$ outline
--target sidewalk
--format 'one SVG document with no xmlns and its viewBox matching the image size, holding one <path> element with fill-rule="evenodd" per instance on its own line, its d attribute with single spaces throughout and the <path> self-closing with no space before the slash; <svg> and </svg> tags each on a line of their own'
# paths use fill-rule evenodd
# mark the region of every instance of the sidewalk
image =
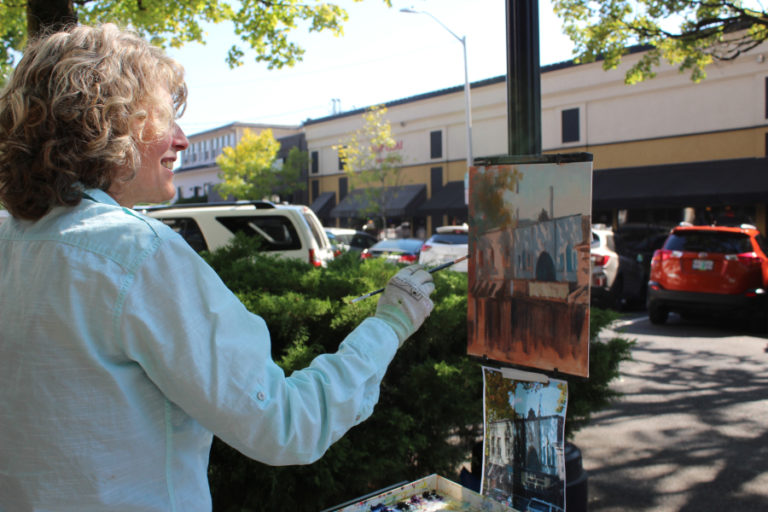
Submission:
<svg viewBox="0 0 768 512">
<path fill-rule="evenodd" d="M 674 321 L 669 326 L 651 326 L 643 314 L 625 323 L 623 336 L 638 340 L 633 352 L 634 361 L 622 364 L 622 379 L 613 386 L 626 395 L 610 408 L 595 415 L 590 426 L 577 433 L 574 442 L 582 450 L 584 468 L 589 472 L 589 512 L 649 511 L 660 512 L 742 511 L 768 512 L 768 355 L 765 351 L 767 339 Z"/>
</svg>

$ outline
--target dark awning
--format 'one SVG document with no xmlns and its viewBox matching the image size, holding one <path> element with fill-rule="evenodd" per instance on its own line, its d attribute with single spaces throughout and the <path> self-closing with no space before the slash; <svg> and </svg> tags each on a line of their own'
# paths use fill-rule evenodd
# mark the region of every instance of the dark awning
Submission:
<svg viewBox="0 0 768 512">
<path fill-rule="evenodd" d="M 426 215 L 453 214 L 466 214 L 467 210 L 467 206 L 465 203 L 464 181 L 454 181 L 446 183 L 441 189 L 433 191 L 432 197 L 419 207 L 419 212 Z"/>
<path fill-rule="evenodd" d="M 593 209 L 698 206 L 725 204 L 753 201 L 764 201 L 768 194 L 768 158 L 746 158 L 739 159 L 625 168 L 596 170 L 593 176 Z"/>
<path fill-rule="evenodd" d="M 382 193 L 385 203 L 385 215 L 391 217 L 410 217 L 418 215 L 418 208 L 426 198 L 426 185 L 419 184 L 417 185 L 406 185 L 395 187 L 386 187 Z M 331 212 L 331 217 L 362 217 L 369 200 L 364 189 L 355 189 L 346 196 Z"/>
<path fill-rule="evenodd" d="M 332 209 L 335 205 L 335 192 L 323 192 L 314 200 L 310 207 L 319 218 L 329 217 Z"/>
</svg>

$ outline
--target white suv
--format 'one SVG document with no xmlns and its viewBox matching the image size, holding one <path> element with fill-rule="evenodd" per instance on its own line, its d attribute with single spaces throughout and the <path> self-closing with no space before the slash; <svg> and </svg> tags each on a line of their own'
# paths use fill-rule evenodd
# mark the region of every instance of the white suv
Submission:
<svg viewBox="0 0 768 512">
<path fill-rule="evenodd" d="M 594 224 L 592 228 L 591 258 L 592 272 L 591 292 L 593 304 L 607 307 L 622 308 L 630 302 L 643 302 L 647 281 L 642 263 L 636 259 L 617 252 L 613 231 L 602 224 Z"/>
<path fill-rule="evenodd" d="M 276 204 L 265 201 L 239 201 L 222 203 L 188 204 L 135 208 L 140 212 L 162 221 L 177 232 L 197 251 L 212 251 L 228 244 L 236 233 L 243 233 L 259 239 L 261 250 L 282 257 L 298 259 L 318 267 L 324 267 L 334 257 L 331 245 L 319 221 L 313 211 L 308 206 Z"/>
<path fill-rule="evenodd" d="M 442 264 L 462 257 L 468 255 L 468 224 L 454 226 L 445 226 L 437 227 L 434 234 L 422 245 L 419 257 L 419 263 L 432 266 Z M 465 260 L 451 267 L 451 270 L 462 272 L 467 272 L 467 261 Z"/>
</svg>

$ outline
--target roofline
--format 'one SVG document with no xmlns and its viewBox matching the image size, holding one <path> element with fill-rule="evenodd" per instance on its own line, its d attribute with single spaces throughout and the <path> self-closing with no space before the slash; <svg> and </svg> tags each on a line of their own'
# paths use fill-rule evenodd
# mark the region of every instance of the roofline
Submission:
<svg viewBox="0 0 768 512">
<path fill-rule="evenodd" d="M 383 107 L 391 107 L 464 91 L 464 85 L 459 85 L 382 103 Z M 368 106 L 320 118 L 312 119 L 307 119 L 301 124 L 304 126 L 326 122 L 332 120 L 362 114 L 372 106 Z M 542 66 L 540 68 L 540 73 L 546 73 L 551 72 L 592 63 L 593 62 L 577 62 L 573 59 Z M 485 79 L 470 83 L 470 88 L 475 88 L 493 85 L 500 83 L 505 82 L 507 74 Z M 644 52 L 652 48 L 650 45 L 636 45 L 627 48 L 626 55 Z M 601 57 L 595 60 L 594 62 L 605 60 Z"/>
<path fill-rule="evenodd" d="M 252 123 L 236 121 L 221 126 L 212 128 L 204 131 L 188 135 L 188 138 L 194 138 L 222 130 L 241 127 L 244 128 L 278 129 L 293 130 L 300 130 L 302 126 L 301 124 L 297 125 L 286 125 L 263 123 Z"/>
</svg>

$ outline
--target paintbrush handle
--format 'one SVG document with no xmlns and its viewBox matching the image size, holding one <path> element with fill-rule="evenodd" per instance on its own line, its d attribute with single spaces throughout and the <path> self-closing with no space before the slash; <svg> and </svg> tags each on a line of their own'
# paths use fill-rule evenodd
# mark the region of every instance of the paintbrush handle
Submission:
<svg viewBox="0 0 768 512">
<path fill-rule="evenodd" d="M 443 264 L 436 266 L 428 270 L 429 273 L 433 273 L 438 271 L 449 267 L 455 264 L 465 260 L 469 258 L 469 255 L 465 255 L 452 261 L 447 262 Z M 370 297 L 382 293 L 384 290 L 384 288 L 380 288 L 380 289 L 370 292 L 349 301 L 350 305 L 351 304 Z"/>
</svg>

